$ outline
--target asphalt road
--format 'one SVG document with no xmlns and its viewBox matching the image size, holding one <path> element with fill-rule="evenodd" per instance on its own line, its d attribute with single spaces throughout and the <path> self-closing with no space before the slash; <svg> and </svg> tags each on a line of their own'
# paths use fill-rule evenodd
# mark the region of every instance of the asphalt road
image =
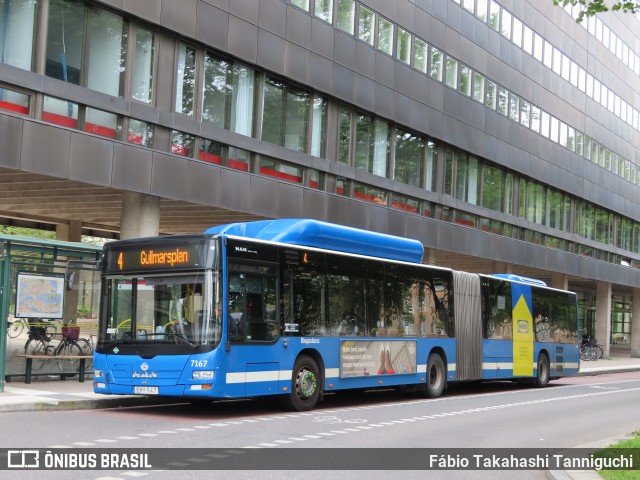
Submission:
<svg viewBox="0 0 640 480">
<path fill-rule="evenodd" d="M 195 407 L 185 403 L 147 407 L 74 411 L 2 413 L 0 419 L 3 433 L 0 437 L 0 448 L 59 449 L 96 452 L 120 448 L 133 449 L 164 448 L 169 462 L 173 449 L 219 449 L 211 452 L 259 449 L 276 462 L 286 462 L 289 469 L 300 465 L 300 471 L 215 471 L 215 463 L 207 463 L 207 470 L 195 470 L 208 450 L 178 451 L 186 462 L 183 467 L 154 462 L 153 470 L 40 471 L 0 472 L 2 478 L 37 479 L 57 479 L 204 478 L 281 478 L 288 476 L 307 479 L 327 477 L 381 479 L 447 478 L 546 479 L 544 471 L 396 471 L 397 465 L 410 461 L 415 449 L 460 448 L 558 448 L 579 447 L 604 438 L 621 436 L 640 429 L 640 411 L 637 406 L 640 393 L 640 371 L 587 377 L 576 377 L 553 382 L 547 389 L 523 388 L 507 382 L 450 388 L 442 398 L 434 400 L 419 399 L 415 395 L 392 391 L 328 395 L 315 411 L 301 413 L 284 413 L 276 403 L 265 401 L 233 401 Z M 348 470 L 342 453 L 327 458 L 326 471 L 306 470 L 315 449 L 375 449 L 375 465 L 390 465 L 386 470 Z M 247 466 L 259 468 L 249 456 Z"/>
</svg>

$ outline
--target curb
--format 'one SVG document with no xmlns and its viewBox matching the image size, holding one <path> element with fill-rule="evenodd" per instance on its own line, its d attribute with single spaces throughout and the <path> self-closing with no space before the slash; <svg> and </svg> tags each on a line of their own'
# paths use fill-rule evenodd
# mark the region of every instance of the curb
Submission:
<svg viewBox="0 0 640 480">
<path fill-rule="evenodd" d="M 0 413 L 38 411 L 64 411 L 115 408 L 134 407 L 139 406 L 141 407 L 159 405 L 179 403 L 185 403 L 185 399 L 175 399 L 163 397 L 159 398 L 153 397 L 116 397 L 118 398 L 92 399 L 69 399 L 29 402 L 0 405 Z"/>
</svg>

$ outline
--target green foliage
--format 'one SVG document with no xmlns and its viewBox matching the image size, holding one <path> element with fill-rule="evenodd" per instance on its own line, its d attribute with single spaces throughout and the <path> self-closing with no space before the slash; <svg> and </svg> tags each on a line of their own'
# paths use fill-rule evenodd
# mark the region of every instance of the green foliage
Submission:
<svg viewBox="0 0 640 480">
<path fill-rule="evenodd" d="M 621 455 L 620 450 L 622 450 L 624 455 L 627 456 L 631 455 L 633 458 L 633 464 L 637 465 L 640 460 L 639 456 L 640 448 L 640 432 L 636 431 L 631 434 L 636 436 L 628 440 L 625 440 L 611 446 L 604 450 L 595 453 L 595 456 L 603 458 L 608 457 L 618 457 Z M 634 480 L 638 478 L 638 470 L 602 470 L 598 472 L 601 477 L 608 480 Z"/>
<path fill-rule="evenodd" d="M 0 225 L 0 234 L 11 235 L 17 236 L 34 238 L 48 240 L 55 240 L 56 236 L 56 232 L 54 231 L 41 230 L 19 227 L 3 225 Z"/>
<path fill-rule="evenodd" d="M 589 17 L 601 13 L 609 11 L 620 11 L 627 13 L 635 14 L 640 13 L 640 2 L 637 0 L 619 0 L 614 2 L 610 5 L 606 5 L 606 0 L 553 0 L 554 5 L 564 7 L 570 5 L 580 5 L 584 7 L 579 14 L 576 21 L 581 23 L 585 16 Z"/>
</svg>

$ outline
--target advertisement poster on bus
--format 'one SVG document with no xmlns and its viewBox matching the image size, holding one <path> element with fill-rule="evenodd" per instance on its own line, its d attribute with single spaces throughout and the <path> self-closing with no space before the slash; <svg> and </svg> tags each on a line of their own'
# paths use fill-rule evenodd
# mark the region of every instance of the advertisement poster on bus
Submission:
<svg viewBox="0 0 640 480">
<path fill-rule="evenodd" d="M 416 341 L 342 341 L 340 351 L 340 378 L 359 377 L 364 376 L 408 374 L 415 373 L 417 369 L 416 356 Z"/>
</svg>

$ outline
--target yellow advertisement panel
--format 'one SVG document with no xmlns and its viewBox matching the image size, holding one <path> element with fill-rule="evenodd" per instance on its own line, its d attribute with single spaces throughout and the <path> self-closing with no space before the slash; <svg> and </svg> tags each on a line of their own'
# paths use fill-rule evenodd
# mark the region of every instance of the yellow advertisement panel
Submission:
<svg viewBox="0 0 640 480">
<path fill-rule="evenodd" d="M 533 317 L 524 295 L 520 295 L 513 309 L 513 376 L 533 376 L 533 365 L 534 347 L 533 342 L 534 338 L 533 325 Z"/>
</svg>

